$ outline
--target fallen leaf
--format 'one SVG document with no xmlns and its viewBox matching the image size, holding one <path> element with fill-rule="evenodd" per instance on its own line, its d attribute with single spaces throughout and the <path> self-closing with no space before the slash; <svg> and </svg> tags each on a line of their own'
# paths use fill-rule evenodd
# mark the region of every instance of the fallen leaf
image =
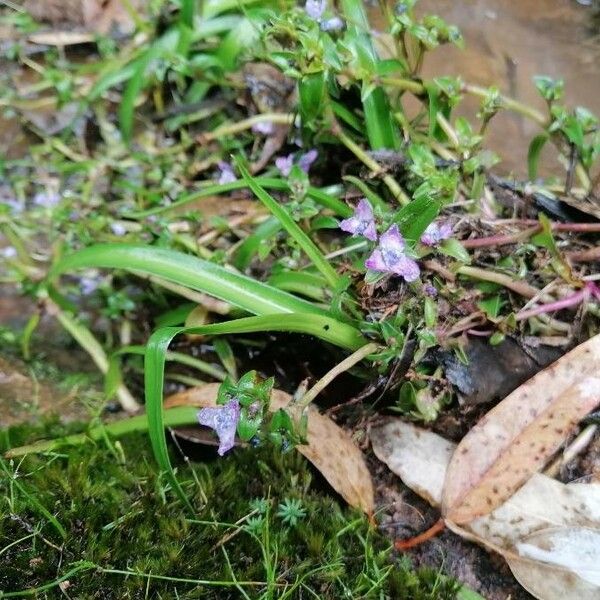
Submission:
<svg viewBox="0 0 600 600">
<path fill-rule="evenodd" d="M 600 530 L 578 527 L 576 528 L 562 528 L 545 530 L 529 535 L 517 544 L 516 548 L 520 556 L 566 569 L 574 573 L 583 580 L 596 586 L 600 586 Z"/>
<path fill-rule="evenodd" d="M 370 431 L 370 438 L 373 450 L 378 459 L 387 464 L 391 471 L 398 475 L 406 485 L 434 506 L 440 506 L 445 475 L 456 445 L 431 431 L 420 428 L 411 423 L 396 419 L 391 419 L 382 425 L 372 427 Z"/>
<path fill-rule="evenodd" d="M 445 519 L 460 525 L 489 513 L 512 495 L 527 480 L 546 463 L 584 416 L 600 404 L 600 334 L 580 345 L 522 385 L 490 411 L 471 430 L 459 444 L 447 471 L 442 500 L 442 513 Z"/>
<path fill-rule="evenodd" d="M 323 475 L 330 484 L 351 506 L 360 508 L 369 515 L 374 512 L 374 492 L 371 478 L 362 453 L 352 440 L 349 434 L 342 429 L 328 417 L 319 413 L 317 409 L 311 406 L 308 410 L 308 421 L 307 444 L 297 446 L 297 450 L 307 458 Z M 177 406 L 189 406 L 206 407 L 215 406 L 219 384 L 207 384 L 207 385 L 187 390 L 169 397 L 165 400 L 165 409 Z M 291 395 L 279 390 L 273 390 L 270 405 L 273 411 L 286 407 L 291 401 Z"/>
</svg>

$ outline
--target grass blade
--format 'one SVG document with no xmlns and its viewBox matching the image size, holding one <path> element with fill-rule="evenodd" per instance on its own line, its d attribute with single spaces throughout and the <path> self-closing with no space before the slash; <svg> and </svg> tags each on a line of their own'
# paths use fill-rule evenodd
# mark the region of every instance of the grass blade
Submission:
<svg viewBox="0 0 600 600">
<path fill-rule="evenodd" d="M 323 275 L 331 287 L 335 288 L 339 282 L 340 278 L 336 272 L 319 249 L 292 218 L 284 207 L 282 206 L 255 181 L 240 160 L 236 160 L 237 166 L 240 173 L 250 189 L 278 220 L 304 251 L 315 266 Z"/>
<path fill-rule="evenodd" d="M 49 275 L 51 279 L 70 271 L 83 268 L 112 268 L 153 275 L 192 289 L 206 293 L 226 301 L 251 313 L 259 315 L 297 312 L 325 316 L 327 312 L 314 304 L 240 274 L 230 271 L 219 265 L 180 252 L 156 247 L 125 244 L 100 244 L 89 247 L 67 256 L 54 266 Z"/>
</svg>

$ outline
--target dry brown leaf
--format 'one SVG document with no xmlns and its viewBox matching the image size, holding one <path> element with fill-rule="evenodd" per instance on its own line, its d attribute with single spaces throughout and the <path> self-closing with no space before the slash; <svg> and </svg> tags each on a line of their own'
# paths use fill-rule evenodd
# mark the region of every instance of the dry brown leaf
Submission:
<svg viewBox="0 0 600 600">
<path fill-rule="evenodd" d="M 600 403 L 600 334 L 582 344 L 523 384 L 487 414 L 461 441 L 450 463 L 446 477 L 442 502 L 442 513 L 445 519 L 458 524 L 464 524 L 489 513 L 506 500 L 550 458 L 582 418 Z"/>
<path fill-rule="evenodd" d="M 434 506 L 440 506 L 445 475 L 456 445 L 446 440 L 437 434 L 396 418 L 390 419 L 382 425 L 370 428 L 370 438 L 373 450 L 378 459 L 387 464 L 391 471 L 398 475 L 406 485 Z"/>
<path fill-rule="evenodd" d="M 539 600 L 598 600 L 600 593 L 598 587 L 581 579 L 573 573 L 542 563 L 526 560 L 511 558 L 507 558 L 510 569 L 517 580 L 529 593 Z"/>
<path fill-rule="evenodd" d="M 308 444 L 297 446 L 298 451 L 302 454 L 319 470 L 334 489 L 352 506 L 359 508 L 371 516 L 374 509 L 374 493 L 371 477 L 361 451 L 354 443 L 349 435 L 328 417 L 319 413 L 315 407 L 308 407 L 308 427 L 307 438 Z M 193 388 L 166 398 L 165 408 L 180 406 L 191 406 L 204 407 L 215 406 L 219 384 L 208 384 L 201 387 Z M 291 395 L 279 390 L 273 390 L 271 398 L 271 407 L 273 411 L 287 407 L 291 400 Z"/>
</svg>

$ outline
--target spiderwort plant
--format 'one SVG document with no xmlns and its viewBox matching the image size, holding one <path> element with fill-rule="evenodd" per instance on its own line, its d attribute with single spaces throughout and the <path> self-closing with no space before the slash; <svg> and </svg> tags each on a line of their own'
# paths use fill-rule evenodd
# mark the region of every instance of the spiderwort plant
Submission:
<svg viewBox="0 0 600 600">
<path fill-rule="evenodd" d="M 220 385 L 217 400 L 217 406 L 202 408 L 198 413 L 199 424 L 212 428 L 219 438 L 218 454 L 222 456 L 234 447 L 236 432 L 241 440 L 256 445 L 267 439 L 286 451 L 305 438 L 306 419 L 301 420 L 298 427 L 286 411 L 282 409 L 273 412 L 269 411 L 271 394 L 274 382 L 273 377 L 262 381 L 254 370 L 243 375 L 236 384 L 229 377 Z"/>
</svg>

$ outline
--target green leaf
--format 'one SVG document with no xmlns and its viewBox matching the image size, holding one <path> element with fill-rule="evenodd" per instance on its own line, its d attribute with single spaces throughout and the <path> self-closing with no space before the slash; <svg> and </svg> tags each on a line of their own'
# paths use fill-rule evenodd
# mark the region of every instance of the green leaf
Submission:
<svg viewBox="0 0 600 600">
<path fill-rule="evenodd" d="M 339 276 L 335 270 L 317 247 L 307 235 L 292 218 L 286 209 L 282 206 L 255 181 L 240 160 L 236 158 L 236 164 L 241 175 L 252 191 L 278 220 L 291 237 L 295 240 L 316 267 L 323 275 L 331 287 L 335 287 L 339 280 Z"/>
<path fill-rule="evenodd" d="M 478 307 L 486 313 L 489 317 L 493 319 L 497 318 L 500 312 L 503 303 L 501 299 L 500 295 L 495 295 L 491 297 L 484 300 L 480 300 L 477 304 Z"/>
<path fill-rule="evenodd" d="M 394 220 L 398 225 L 403 236 L 408 240 L 415 242 L 419 239 L 429 224 L 438 216 L 441 206 L 440 201 L 432 199 L 428 197 L 422 197 L 409 203 L 398 212 Z"/>
<path fill-rule="evenodd" d="M 372 149 L 390 149 L 399 150 L 401 143 L 400 136 L 384 91 L 381 87 L 376 87 L 364 98 L 363 105 L 369 142 Z M 353 51 L 357 59 L 358 66 L 366 73 L 376 73 L 379 59 L 372 43 L 369 24 L 362 0 L 341 0 L 341 9 L 348 26 L 345 36 L 345 42 Z"/>
<path fill-rule="evenodd" d="M 464 263 L 468 264 L 472 261 L 468 252 L 459 241 L 453 238 L 449 238 L 451 239 L 444 240 L 439 247 L 440 252 L 445 255 L 450 256 Z"/>
<path fill-rule="evenodd" d="M 301 79 L 298 84 L 300 116 L 304 125 L 309 124 L 320 115 L 324 105 L 325 91 L 325 71 L 306 74 Z"/>
<path fill-rule="evenodd" d="M 70 271 L 85 268 L 106 268 L 121 269 L 134 273 L 142 273 L 156 276 L 189 288 L 209 294 L 257 315 L 268 314 L 298 312 L 320 315 L 326 315 L 326 311 L 309 302 L 240 274 L 236 273 L 216 264 L 179 252 L 162 248 L 124 244 L 98 244 L 66 256 L 54 266 L 49 275 L 50 279 Z"/>
<path fill-rule="evenodd" d="M 529 149 L 527 152 L 527 170 L 529 178 L 532 182 L 537 176 L 538 166 L 543 147 L 545 146 L 550 137 L 547 133 L 541 133 L 535 136 L 531 141 L 529 145 Z"/>
</svg>

